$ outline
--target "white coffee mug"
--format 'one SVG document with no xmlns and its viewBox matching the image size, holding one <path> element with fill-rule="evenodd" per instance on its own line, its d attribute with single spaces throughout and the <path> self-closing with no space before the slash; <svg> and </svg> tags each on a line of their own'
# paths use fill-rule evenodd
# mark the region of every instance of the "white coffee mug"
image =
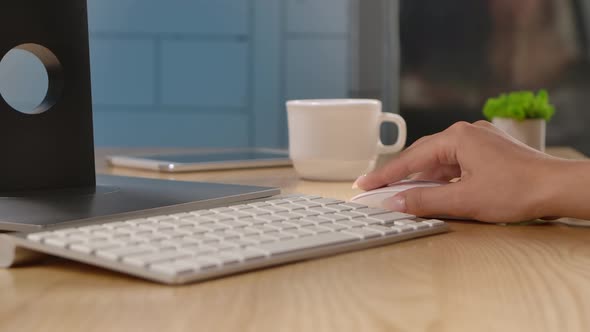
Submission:
<svg viewBox="0 0 590 332">
<path fill-rule="evenodd" d="M 406 124 L 403 118 L 397 114 L 383 113 L 381 101 L 366 99 L 319 99 L 317 100 L 295 100 L 287 102 L 289 134 L 289 147 L 290 155 L 297 173 L 303 178 L 312 180 L 345 181 L 355 180 L 358 176 L 374 169 L 379 154 L 393 153 L 401 151 L 405 145 L 407 133 Z M 381 125 L 385 122 L 394 123 L 398 128 L 398 137 L 396 143 L 392 145 L 384 145 L 380 138 Z"/>
</svg>

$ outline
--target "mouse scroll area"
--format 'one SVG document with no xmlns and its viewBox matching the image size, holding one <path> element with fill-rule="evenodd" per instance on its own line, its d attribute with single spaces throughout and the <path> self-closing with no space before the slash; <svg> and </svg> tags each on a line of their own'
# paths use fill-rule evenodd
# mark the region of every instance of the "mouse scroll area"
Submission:
<svg viewBox="0 0 590 332">
<path fill-rule="evenodd" d="M 386 200 L 394 196 L 403 191 L 415 188 L 429 188 L 449 184 L 448 182 L 419 181 L 405 180 L 400 182 L 391 184 L 386 187 L 380 188 L 362 193 L 354 197 L 349 201 L 356 203 L 365 205 L 374 208 L 384 208 L 383 203 Z M 467 218 L 444 216 L 427 216 L 430 218 L 451 220 L 474 221 L 473 219 Z"/>
<path fill-rule="evenodd" d="M 376 189 L 362 193 L 352 198 L 351 202 L 362 204 L 375 208 L 383 208 L 383 201 L 388 199 L 403 191 L 415 188 L 436 187 L 446 184 L 442 182 L 421 181 L 406 180 L 391 184 L 386 187 Z"/>
</svg>

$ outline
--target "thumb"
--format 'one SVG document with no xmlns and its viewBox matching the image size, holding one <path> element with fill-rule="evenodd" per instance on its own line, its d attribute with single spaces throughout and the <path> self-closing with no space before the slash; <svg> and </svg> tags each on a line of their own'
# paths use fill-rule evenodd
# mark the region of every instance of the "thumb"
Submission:
<svg viewBox="0 0 590 332">
<path fill-rule="evenodd" d="M 462 184 L 459 182 L 432 188 L 416 188 L 407 190 L 399 193 L 395 196 L 383 202 L 383 206 L 388 209 L 393 211 L 402 212 L 418 216 L 438 216 L 443 215 L 457 217 L 466 217 L 464 209 L 464 201 L 461 195 Z"/>
</svg>

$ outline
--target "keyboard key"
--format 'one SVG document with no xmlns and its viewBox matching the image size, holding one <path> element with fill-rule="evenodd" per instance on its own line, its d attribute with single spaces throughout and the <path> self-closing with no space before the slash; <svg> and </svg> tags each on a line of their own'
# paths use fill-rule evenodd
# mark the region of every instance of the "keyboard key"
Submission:
<svg viewBox="0 0 590 332">
<path fill-rule="evenodd" d="M 268 223 L 270 223 L 280 222 L 286 219 L 284 217 L 280 217 L 276 215 L 259 215 L 261 216 L 256 216 L 255 220 L 251 223 L 253 224 Z"/>
<path fill-rule="evenodd" d="M 154 252 L 155 249 L 145 246 L 137 245 L 139 246 L 129 246 L 117 248 L 110 248 L 97 250 L 96 256 L 103 258 L 110 260 L 117 260 L 129 256 L 149 253 Z"/>
<path fill-rule="evenodd" d="M 364 228 L 352 228 L 341 231 L 342 232 L 347 234 L 351 234 L 356 236 L 360 239 L 366 239 L 375 238 L 381 236 L 381 233 L 375 230 L 368 228 L 362 227 Z"/>
<path fill-rule="evenodd" d="M 187 246 L 182 248 L 182 251 L 187 252 L 194 256 L 198 256 L 207 255 L 215 252 L 216 250 L 213 248 L 211 248 L 203 246 Z"/>
<path fill-rule="evenodd" d="M 140 230 L 135 227 L 130 226 L 126 225 L 126 226 L 114 228 L 113 231 L 116 233 L 114 234 L 119 234 L 130 235 L 138 233 L 147 232 L 144 230 Z"/>
<path fill-rule="evenodd" d="M 303 218 L 300 220 L 303 222 L 309 222 L 318 225 L 327 223 L 331 223 L 331 221 L 325 218 L 323 218 L 320 216 L 311 216 L 313 217 L 309 217 Z"/>
<path fill-rule="evenodd" d="M 134 226 L 140 225 L 142 224 L 146 224 L 153 223 L 153 221 L 146 219 L 143 218 L 139 219 L 134 219 L 125 221 L 125 223 L 130 224 Z"/>
<path fill-rule="evenodd" d="M 114 222 L 110 223 L 104 224 L 102 226 L 108 229 L 114 230 L 115 229 L 123 227 L 132 227 L 132 226 L 125 222 Z"/>
<path fill-rule="evenodd" d="M 166 215 L 161 215 L 159 216 L 148 217 L 147 219 L 155 221 L 169 220 L 174 218 L 172 218 Z"/>
<path fill-rule="evenodd" d="M 328 228 L 325 228 L 320 226 L 312 225 L 313 226 L 309 226 L 302 228 L 302 230 L 314 233 L 315 234 L 320 234 L 325 233 L 332 232 L 332 230 Z"/>
<path fill-rule="evenodd" d="M 78 240 L 82 242 L 91 242 L 102 241 L 107 240 L 107 238 L 94 236 L 91 234 L 86 233 L 82 234 L 74 234 L 67 237 L 73 240 Z"/>
<path fill-rule="evenodd" d="M 227 213 L 235 211 L 231 208 L 227 207 L 222 207 L 218 208 L 210 209 L 210 211 L 216 213 L 216 214 L 223 213 Z"/>
<path fill-rule="evenodd" d="M 231 230 L 221 233 L 221 235 L 223 240 L 238 239 L 241 237 L 241 234 L 236 232 L 232 230 Z"/>
<path fill-rule="evenodd" d="M 273 233 L 268 233 L 264 235 L 271 237 L 276 241 L 283 241 L 289 239 L 295 238 L 295 236 L 289 233 L 285 232 L 277 232 Z"/>
<path fill-rule="evenodd" d="M 327 198 L 317 198 L 319 199 L 314 199 L 313 202 L 316 203 L 327 206 L 328 205 L 344 203 L 344 201 L 335 199 Z"/>
<path fill-rule="evenodd" d="M 400 220 L 395 220 L 393 224 L 397 226 L 405 225 L 409 224 L 413 224 L 416 222 L 413 220 L 407 219 L 404 219 Z"/>
<path fill-rule="evenodd" d="M 110 230 L 100 229 L 102 230 L 93 231 L 92 234 L 94 236 L 102 237 L 107 238 L 111 238 L 116 234 L 114 231 Z"/>
<path fill-rule="evenodd" d="M 358 213 L 354 210 L 352 211 L 346 211 L 338 213 L 337 214 L 345 217 L 348 219 L 358 218 L 363 217 L 367 216 L 366 215 L 362 213 Z"/>
<path fill-rule="evenodd" d="M 43 239 L 43 243 L 53 246 L 60 247 L 64 248 L 71 244 L 77 243 L 81 243 L 83 241 L 69 239 L 65 237 L 55 236 L 53 237 L 47 237 Z"/>
<path fill-rule="evenodd" d="M 333 222 L 336 222 L 349 219 L 349 217 L 339 214 L 327 214 L 320 216 Z"/>
<path fill-rule="evenodd" d="M 65 229 L 54 231 L 53 233 L 58 236 L 66 236 L 79 234 L 77 235 L 80 235 L 85 233 L 75 228 L 68 228 L 70 229 Z"/>
<path fill-rule="evenodd" d="M 176 246 L 166 242 L 151 242 L 147 243 L 143 242 L 145 243 L 140 243 L 140 245 L 153 249 L 153 250 L 158 252 L 169 251 L 173 251 L 177 250 Z"/>
<path fill-rule="evenodd" d="M 271 204 L 264 202 L 255 202 L 253 203 L 247 204 L 248 206 L 257 208 L 270 206 Z"/>
<path fill-rule="evenodd" d="M 179 228 L 190 227 L 194 226 L 194 223 L 191 222 L 184 219 L 176 219 L 172 221 L 167 223 L 168 224 L 175 227 L 175 228 Z"/>
<path fill-rule="evenodd" d="M 314 211 L 314 209 L 311 209 L 307 210 L 297 210 L 293 211 L 293 214 L 299 215 L 298 216 L 297 218 L 308 217 L 317 216 L 321 214 L 322 213 L 318 211 Z M 317 208 L 315 209 L 319 209 L 321 208 Z"/>
<path fill-rule="evenodd" d="M 238 228 L 245 227 L 249 225 L 248 223 L 245 223 L 239 220 L 228 220 L 230 221 L 226 221 L 220 222 L 223 224 L 229 227 L 230 228 Z"/>
<path fill-rule="evenodd" d="M 416 223 L 408 224 L 415 230 L 421 230 L 430 228 L 430 225 L 427 224 L 422 222 L 414 222 Z"/>
<path fill-rule="evenodd" d="M 182 230 L 194 235 L 197 234 L 203 234 L 209 232 L 209 229 L 205 227 L 201 226 L 192 226 L 194 227 L 187 228 L 183 228 Z"/>
<path fill-rule="evenodd" d="M 229 242 L 210 243 L 205 245 L 205 248 L 211 248 L 216 250 L 214 251 L 221 251 L 231 249 L 233 249 L 237 247 L 237 245 L 233 243 L 228 241 Z"/>
<path fill-rule="evenodd" d="M 222 265 L 221 261 L 217 259 L 214 259 L 209 256 L 202 256 L 191 259 L 191 260 L 199 270 L 206 270 L 218 267 Z"/>
<path fill-rule="evenodd" d="M 277 231 L 277 229 L 273 227 L 270 227 L 266 225 L 256 225 L 248 227 L 250 231 L 255 231 L 258 233 L 256 234 L 260 234 Z"/>
<path fill-rule="evenodd" d="M 208 233 L 204 234 L 203 238 L 202 243 L 206 243 L 208 242 L 210 243 L 215 242 L 219 242 L 223 240 L 224 239 L 223 234 L 223 232 L 210 232 L 212 233 Z"/>
<path fill-rule="evenodd" d="M 218 216 L 223 217 L 228 217 L 235 220 L 236 219 L 247 217 L 250 217 L 250 214 L 245 213 L 238 211 L 233 211 L 231 212 L 223 213 Z"/>
<path fill-rule="evenodd" d="M 186 217 L 191 217 L 192 215 L 192 214 L 187 212 L 183 212 L 181 213 L 177 213 L 169 215 L 169 217 L 173 218 L 178 219 Z"/>
<path fill-rule="evenodd" d="M 207 224 L 202 226 L 202 227 L 206 228 L 211 232 L 221 231 L 229 229 L 230 227 L 220 223 L 215 223 L 211 224 Z"/>
<path fill-rule="evenodd" d="M 88 226 L 80 227 L 77 229 L 84 232 L 91 232 L 95 230 L 99 230 L 106 229 L 102 226 L 98 225 L 92 225 Z"/>
<path fill-rule="evenodd" d="M 291 202 L 303 201 L 306 200 L 304 197 L 300 196 L 294 196 L 292 197 L 288 197 L 283 200 L 285 200 Z"/>
<path fill-rule="evenodd" d="M 142 234 L 134 236 L 135 239 L 144 242 L 153 242 L 162 241 L 168 239 L 168 237 L 159 233 L 152 233 L 148 234 Z"/>
<path fill-rule="evenodd" d="M 349 228 L 348 227 L 335 223 L 331 223 L 327 224 L 321 224 L 322 227 L 327 228 L 333 231 L 339 231 L 345 229 Z"/>
<path fill-rule="evenodd" d="M 250 208 L 248 205 L 244 204 L 238 204 L 240 205 L 235 205 L 228 207 L 234 210 L 237 210 L 238 211 Z"/>
<path fill-rule="evenodd" d="M 431 227 L 441 226 L 444 225 L 444 222 L 440 220 L 434 219 L 430 219 L 432 220 L 424 220 L 423 222 L 427 224 Z"/>
<path fill-rule="evenodd" d="M 271 227 L 275 227 L 279 230 L 282 231 L 296 229 L 299 227 L 295 224 L 290 222 L 283 222 L 281 223 L 274 223 L 271 225 L 268 226 Z"/>
<path fill-rule="evenodd" d="M 336 223 L 347 228 L 361 227 L 366 226 L 361 222 L 359 222 L 351 220 L 347 220 L 343 221 L 340 221 Z"/>
<path fill-rule="evenodd" d="M 208 216 L 205 216 L 201 217 L 187 217 L 180 219 L 181 221 L 190 223 L 197 226 L 198 225 L 203 225 L 212 223 L 216 222 L 216 220 L 212 218 L 206 217 Z"/>
<path fill-rule="evenodd" d="M 365 227 L 380 233 L 382 235 L 388 235 L 397 233 L 399 231 L 396 229 L 392 229 L 394 228 L 378 225 L 372 225 Z"/>
<path fill-rule="evenodd" d="M 269 212 L 261 209 L 255 208 L 247 208 L 249 209 L 244 209 L 239 212 L 241 212 L 247 214 L 251 216 L 268 215 L 271 213 Z"/>
<path fill-rule="evenodd" d="M 355 213 L 361 213 L 365 215 L 365 216 L 369 216 L 383 214 L 391 212 L 391 211 L 379 208 L 362 208 L 354 210 Z"/>
<path fill-rule="evenodd" d="M 353 208 L 344 204 L 335 204 L 331 205 L 325 206 L 325 208 L 331 211 L 332 211 L 332 213 L 336 212 L 349 211 L 353 209 Z"/>
<path fill-rule="evenodd" d="M 185 247 L 190 246 L 200 245 L 201 241 L 200 240 L 184 237 L 186 238 L 179 239 L 165 240 L 161 242 L 162 245 L 175 247 L 177 249 Z"/>
<path fill-rule="evenodd" d="M 69 247 L 74 251 L 78 251 L 77 252 L 89 254 L 93 253 L 97 250 L 112 248 L 121 247 L 121 243 L 105 240 L 104 241 L 100 241 L 84 243 L 79 243 L 73 244 Z"/>
<path fill-rule="evenodd" d="M 321 215 L 329 213 L 334 213 L 334 210 L 330 209 L 327 207 L 314 207 L 316 208 L 311 208 L 307 211 L 314 213 L 316 215 Z"/>
<path fill-rule="evenodd" d="M 287 200 L 283 199 L 272 199 L 274 200 L 269 200 L 265 202 L 271 205 L 279 205 L 291 203 Z"/>
<path fill-rule="evenodd" d="M 247 228 L 242 228 L 234 230 L 234 232 L 238 234 L 242 237 L 246 237 L 254 235 L 260 234 L 259 230 L 249 227 L 245 227 Z"/>
<path fill-rule="evenodd" d="M 362 204 L 350 202 L 344 202 L 346 203 L 342 203 L 341 205 L 349 207 L 353 209 L 368 208 L 368 206 Z"/>
<path fill-rule="evenodd" d="M 43 238 L 51 236 L 55 236 L 56 235 L 52 232 L 41 232 L 37 233 L 27 234 L 27 239 L 37 242 L 41 242 L 43 239 Z"/>
<path fill-rule="evenodd" d="M 201 257 L 191 257 L 174 260 L 152 264 L 149 268 L 157 272 L 164 274 L 171 275 L 175 275 L 207 270 L 213 268 L 217 267 L 220 263 L 218 261 L 208 260 Z"/>
<path fill-rule="evenodd" d="M 296 201 L 298 202 L 293 202 L 293 204 L 301 206 L 307 208 L 319 207 L 323 206 L 319 203 L 318 203 L 311 201 Z"/>
<path fill-rule="evenodd" d="M 303 195 L 302 197 L 306 199 L 307 200 L 313 200 L 322 199 L 323 197 L 316 195 Z"/>
<path fill-rule="evenodd" d="M 268 212 L 273 213 L 290 212 L 286 209 L 282 208 L 278 206 L 272 206 L 268 205 L 270 206 L 259 207 L 260 209 Z"/>
<path fill-rule="evenodd" d="M 336 232 L 338 233 L 328 233 L 279 242 L 264 244 L 250 248 L 260 250 L 270 256 L 284 254 L 300 250 L 319 248 L 325 246 L 339 244 L 341 244 L 358 240 L 358 236 L 351 234 Z"/>
<path fill-rule="evenodd" d="M 365 225 L 375 225 L 382 224 L 382 222 L 376 219 L 371 218 L 367 217 L 368 218 L 357 218 L 353 219 L 354 221 L 362 223 Z"/>
<path fill-rule="evenodd" d="M 411 226 L 406 224 L 403 225 L 395 226 L 390 227 L 400 232 L 401 233 L 409 232 L 415 229 Z"/>
<path fill-rule="evenodd" d="M 313 235 L 313 232 L 307 231 L 304 229 L 292 229 L 282 232 L 293 236 L 297 238 L 305 237 Z"/>
<path fill-rule="evenodd" d="M 187 235 L 189 235 L 185 232 L 181 232 L 174 230 L 165 230 L 159 233 L 159 234 L 168 238 L 181 238 Z"/>
<path fill-rule="evenodd" d="M 189 213 L 195 216 L 201 217 L 211 215 L 215 214 L 214 213 L 214 212 L 210 210 L 199 210 L 197 211 L 193 211 Z"/>
<path fill-rule="evenodd" d="M 369 218 L 375 219 L 379 221 L 384 224 L 390 224 L 398 220 L 406 219 L 410 218 L 414 218 L 414 216 L 408 214 L 397 212 L 388 212 L 388 213 L 376 215 L 373 215 Z"/>
<path fill-rule="evenodd" d="M 315 225 L 315 223 L 308 221 L 303 220 L 299 219 L 301 220 L 292 220 L 284 222 L 282 223 L 285 225 L 289 225 L 289 224 L 299 228 L 302 227 L 310 226 Z"/>
<path fill-rule="evenodd" d="M 266 255 L 263 251 L 245 248 L 233 251 L 227 251 L 223 254 L 232 255 L 236 257 L 237 257 L 242 261 L 249 261 L 251 260 L 264 258 L 267 256 Z"/>
<path fill-rule="evenodd" d="M 300 211 L 294 211 L 295 212 L 286 212 L 276 213 L 274 216 L 282 218 L 283 220 L 287 220 L 296 219 L 303 218 L 301 217 L 305 215 L 303 214 L 296 213 Z M 301 211 L 305 211 L 306 210 L 301 210 Z"/>
<path fill-rule="evenodd" d="M 251 240 L 248 239 L 248 238 L 245 238 L 241 239 L 236 239 L 228 240 L 227 242 L 231 243 L 236 247 L 244 247 L 249 246 L 255 244 L 257 244 L 257 241 Z"/>
<path fill-rule="evenodd" d="M 290 203 L 286 203 L 288 204 L 282 204 L 281 203 L 280 208 L 286 209 L 289 211 L 293 211 L 300 210 L 304 209 L 304 207 L 299 205 L 297 205 Z"/>
<path fill-rule="evenodd" d="M 244 239 L 248 239 L 246 240 L 252 241 L 256 243 L 261 243 L 274 242 L 277 240 L 271 236 L 265 235 L 252 235 Z"/>
<path fill-rule="evenodd" d="M 230 252 L 224 252 L 215 253 L 208 257 L 219 261 L 221 265 L 229 265 L 238 263 L 242 260 L 240 255 L 234 254 Z"/>
<path fill-rule="evenodd" d="M 182 251 L 167 251 L 163 252 L 150 253 L 141 255 L 130 256 L 123 258 L 123 261 L 128 264 L 141 267 L 146 266 L 150 264 L 156 263 L 178 259 L 185 257 L 190 257 L 189 253 Z"/>
<path fill-rule="evenodd" d="M 218 213 L 220 214 L 216 214 L 208 216 L 202 217 L 204 219 L 208 219 L 213 221 L 213 223 L 221 222 L 223 221 L 236 219 L 234 217 L 228 214 L 222 213 Z"/>
<path fill-rule="evenodd" d="M 174 229 L 174 226 L 169 224 L 166 224 L 155 223 L 151 224 L 143 224 L 139 226 L 138 225 L 138 229 L 145 230 L 153 231 L 156 232 L 166 230 L 170 230 Z"/>
<path fill-rule="evenodd" d="M 154 264 L 150 266 L 150 269 L 156 272 L 168 275 L 174 276 L 182 274 L 190 273 L 198 270 L 198 266 L 194 264 L 189 263 L 182 261 L 173 261 L 164 263 Z"/>
</svg>

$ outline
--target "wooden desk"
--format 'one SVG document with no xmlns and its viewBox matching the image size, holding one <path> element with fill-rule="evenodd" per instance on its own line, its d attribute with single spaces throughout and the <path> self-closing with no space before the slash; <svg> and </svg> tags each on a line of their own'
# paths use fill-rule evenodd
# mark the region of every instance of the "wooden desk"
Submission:
<svg viewBox="0 0 590 332">
<path fill-rule="evenodd" d="M 467 223 L 451 223 L 452 232 L 378 248 L 278 267 L 181 287 L 164 286 L 64 260 L 51 259 L 42 264 L 10 270 L 0 270 L 0 331 L 279 331 L 590 331 L 590 229 L 555 226 L 501 226 Z M 355 194 L 348 183 L 326 183 L 299 181 L 290 168 L 197 173 L 173 176 L 119 169 L 107 169 L 101 159 L 99 170 L 104 173 L 164 178 L 278 186 L 286 192 L 298 192 L 347 199 Z M 571 149 L 552 149 L 551 153 L 574 158 L 583 157 Z"/>
</svg>

